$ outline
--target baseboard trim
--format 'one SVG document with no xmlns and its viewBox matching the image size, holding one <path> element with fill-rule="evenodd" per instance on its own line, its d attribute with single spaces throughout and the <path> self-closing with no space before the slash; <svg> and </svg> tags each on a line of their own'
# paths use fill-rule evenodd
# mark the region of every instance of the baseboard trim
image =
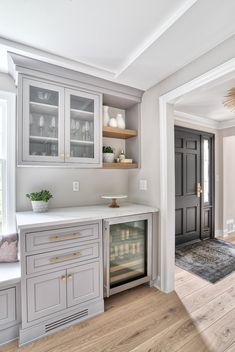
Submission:
<svg viewBox="0 0 235 352">
<path fill-rule="evenodd" d="M 3 330 L 0 330 L 0 346 L 8 343 L 14 340 L 18 339 L 19 335 L 19 325 L 14 325 L 16 326 L 13 326 Z"/>
</svg>

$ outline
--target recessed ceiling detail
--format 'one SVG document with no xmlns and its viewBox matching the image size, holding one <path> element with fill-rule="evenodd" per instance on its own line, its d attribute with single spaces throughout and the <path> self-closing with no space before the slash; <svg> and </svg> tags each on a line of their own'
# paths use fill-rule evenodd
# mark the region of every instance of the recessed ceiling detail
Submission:
<svg viewBox="0 0 235 352">
<path fill-rule="evenodd" d="M 152 86 L 231 36 L 235 33 L 235 23 L 234 19 L 235 5 L 234 0 L 226 0 L 226 6 L 219 0 L 156 0 L 121 0 L 117 1 L 103 0 L 98 1 L 94 0 L 44 0 L 40 1 L 18 0 L 2 0 L 0 15 L 0 56 L 4 50 L 8 50 L 45 61 L 145 90 Z M 0 70 L 3 64 L 0 57 Z"/>
</svg>

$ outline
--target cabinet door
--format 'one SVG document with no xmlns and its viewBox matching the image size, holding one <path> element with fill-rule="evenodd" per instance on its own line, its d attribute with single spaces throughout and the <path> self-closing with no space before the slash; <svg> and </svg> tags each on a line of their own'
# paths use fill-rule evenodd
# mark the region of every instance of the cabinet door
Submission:
<svg viewBox="0 0 235 352">
<path fill-rule="evenodd" d="M 44 317 L 62 310 L 66 308 L 66 270 L 60 271 L 45 275 L 31 278 L 27 280 L 27 286 L 28 308 L 28 321 L 32 321 Z"/>
<path fill-rule="evenodd" d="M 23 144 L 23 161 L 42 162 L 64 162 L 64 88 L 34 80 L 24 79 L 23 82 L 23 108 L 22 135 L 21 139 Z"/>
<path fill-rule="evenodd" d="M 9 289 L 5 289 L 0 291 L 0 330 L 6 327 L 6 324 L 8 324 L 15 321 L 16 319 L 16 297 L 15 288 L 11 288 Z"/>
<path fill-rule="evenodd" d="M 66 162 L 86 164 L 86 165 L 93 164 L 100 164 L 101 146 L 100 103 L 101 105 L 100 97 L 97 95 L 84 92 L 67 89 L 65 91 L 65 158 Z"/>
<path fill-rule="evenodd" d="M 67 287 L 68 303 L 68 307 L 76 305 L 99 297 L 100 293 L 100 281 L 99 262 L 89 263 L 91 264 L 81 265 L 67 270 Z"/>
</svg>

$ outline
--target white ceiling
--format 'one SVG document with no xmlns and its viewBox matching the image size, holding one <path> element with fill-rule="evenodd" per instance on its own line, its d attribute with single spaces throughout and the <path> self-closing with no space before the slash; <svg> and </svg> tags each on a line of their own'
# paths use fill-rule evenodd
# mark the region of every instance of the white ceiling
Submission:
<svg viewBox="0 0 235 352">
<path fill-rule="evenodd" d="M 223 105 L 223 103 L 227 94 L 228 90 L 235 86 L 235 73 L 223 77 L 223 78 L 215 81 L 189 93 L 181 97 L 175 104 L 175 110 L 179 112 L 195 116 L 195 117 L 204 118 L 219 122 L 229 121 L 230 120 L 235 119 L 235 113 L 231 111 Z"/>
<path fill-rule="evenodd" d="M 9 50 L 74 69 L 142 89 L 147 89 L 212 48 L 235 33 L 235 23 L 234 19 L 235 7 L 235 0 L 125 0 L 39 0 L 0 0 L 0 57 L 0 69 L 4 70 L 4 51 Z"/>
</svg>

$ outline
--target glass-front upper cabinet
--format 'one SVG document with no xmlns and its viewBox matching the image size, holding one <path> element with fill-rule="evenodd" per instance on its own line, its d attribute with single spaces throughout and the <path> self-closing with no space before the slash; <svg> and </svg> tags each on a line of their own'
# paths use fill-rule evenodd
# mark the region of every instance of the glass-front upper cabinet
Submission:
<svg viewBox="0 0 235 352">
<path fill-rule="evenodd" d="M 54 162 L 59 162 L 64 161 L 64 89 L 53 85 L 34 80 L 24 79 L 23 84 L 23 128 L 22 132 L 23 152 L 23 161 Z"/>
<path fill-rule="evenodd" d="M 22 96 L 19 97 L 19 142 L 18 149 L 19 155 L 18 159 L 20 164 L 37 165 L 71 165 L 81 167 L 88 167 L 101 166 L 101 121 L 100 123 L 102 98 L 101 94 L 69 89 L 59 85 L 47 83 L 47 81 L 39 81 L 23 77 L 22 82 Z"/>
<path fill-rule="evenodd" d="M 65 134 L 65 158 L 66 162 L 82 162 L 88 164 L 98 163 L 100 153 L 99 152 L 100 147 L 99 122 L 99 96 L 94 94 L 74 90 L 66 89 L 65 92 Z"/>
</svg>

